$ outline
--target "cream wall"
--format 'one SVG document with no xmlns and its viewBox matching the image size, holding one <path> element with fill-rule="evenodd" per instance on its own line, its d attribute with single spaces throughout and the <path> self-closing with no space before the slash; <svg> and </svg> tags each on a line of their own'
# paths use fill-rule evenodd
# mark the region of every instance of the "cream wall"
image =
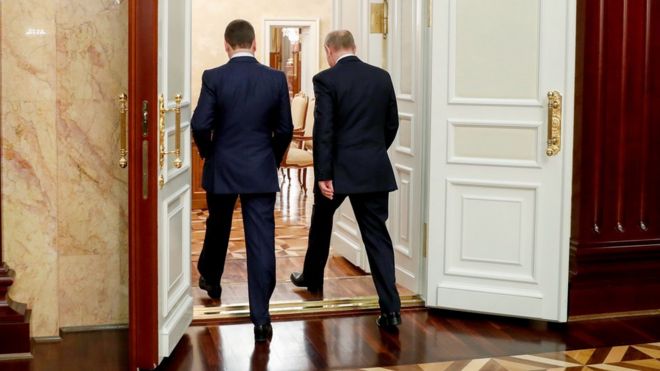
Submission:
<svg viewBox="0 0 660 371">
<path fill-rule="evenodd" d="M 320 23 L 319 31 L 320 35 L 319 46 L 326 34 L 332 30 L 332 0 L 260 0 L 244 1 L 239 4 L 234 1 L 204 0 L 194 0 L 192 4 L 193 8 L 192 73 L 192 92 L 193 104 L 196 105 L 201 85 L 201 75 L 204 70 L 216 67 L 227 62 L 228 59 L 224 50 L 224 31 L 227 24 L 234 19 L 241 18 L 251 22 L 255 28 L 257 47 L 257 57 L 263 64 L 268 62 L 263 60 L 263 24 L 265 19 L 319 19 Z M 328 68 L 322 48 L 319 52 L 320 69 Z"/>
<path fill-rule="evenodd" d="M 127 88 L 127 0 L 118 6 L 115 1 L 85 0 L 21 0 L 1 2 L 1 16 L 2 120 L 3 224 L 4 259 L 16 272 L 16 282 L 9 293 L 13 299 L 28 304 L 32 310 L 32 336 L 56 336 L 60 327 L 69 326 L 126 323 L 128 315 L 127 254 L 127 172 L 117 167 L 118 117 L 115 97 Z"/>
</svg>

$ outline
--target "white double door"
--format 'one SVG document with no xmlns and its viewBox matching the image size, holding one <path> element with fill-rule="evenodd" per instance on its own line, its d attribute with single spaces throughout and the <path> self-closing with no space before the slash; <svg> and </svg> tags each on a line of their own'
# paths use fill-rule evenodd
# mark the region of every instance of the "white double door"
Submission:
<svg viewBox="0 0 660 371">
<path fill-rule="evenodd" d="M 389 37 L 369 33 L 371 3 L 382 0 L 336 0 L 334 4 L 335 28 L 350 29 L 356 37 L 359 56 L 364 60 L 387 69 L 392 76 L 399 106 L 400 130 L 390 154 L 400 190 L 391 195 L 389 225 L 394 245 L 398 283 L 414 292 L 421 293 L 428 306 L 552 320 L 566 321 L 569 253 L 575 35 L 575 0 L 389 0 Z M 332 244 L 334 251 L 361 267 L 367 266 L 363 246 L 349 203 L 345 203 L 336 215 Z M 548 155 L 548 140 L 555 137 L 561 150 Z M 548 92 L 558 92 L 564 99 L 553 107 Z M 554 122 L 555 130 L 547 129 Z"/>
</svg>

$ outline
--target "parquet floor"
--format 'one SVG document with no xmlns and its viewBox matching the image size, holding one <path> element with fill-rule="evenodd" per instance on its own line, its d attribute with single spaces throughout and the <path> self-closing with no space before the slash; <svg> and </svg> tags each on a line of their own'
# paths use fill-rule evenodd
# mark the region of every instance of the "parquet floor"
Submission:
<svg viewBox="0 0 660 371">
<path fill-rule="evenodd" d="M 311 189 L 308 196 L 303 192 L 297 180 L 297 172 L 292 170 L 292 179 L 282 182 L 282 192 L 278 193 L 275 209 L 276 231 L 276 275 L 277 285 L 271 301 L 290 301 L 349 298 L 360 296 L 375 296 L 376 292 L 370 275 L 355 266 L 340 256 L 331 256 L 326 267 L 325 276 L 324 292 L 322 297 L 309 294 L 306 290 L 295 287 L 289 280 L 290 272 L 302 270 L 307 245 L 313 198 Z M 205 292 L 197 287 L 199 276 L 196 266 L 203 243 L 205 232 L 205 222 L 209 212 L 205 210 L 194 210 L 192 214 L 192 274 L 193 296 L 195 304 L 208 307 L 248 303 L 245 243 L 240 203 L 234 213 L 227 258 L 221 283 L 223 288 L 221 302 L 210 299 Z M 400 295 L 414 295 L 408 290 L 399 286 Z M 312 184 L 313 180 L 310 173 L 308 184 Z"/>
<path fill-rule="evenodd" d="M 660 342 L 655 343 L 574 350 L 569 351 L 545 353 L 534 355 L 519 355 L 500 357 L 409 365 L 389 367 L 362 368 L 361 371 L 417 371 L 434 370 L 438 371 L 453 370 L 479 370 L 488 371 L 511 370 L 529 371 L 534 370 L 581 370 L 585 371 L 594 370 L 611 370 L 615 371 L 636 370 L 660 370 Z"/>
</svg>

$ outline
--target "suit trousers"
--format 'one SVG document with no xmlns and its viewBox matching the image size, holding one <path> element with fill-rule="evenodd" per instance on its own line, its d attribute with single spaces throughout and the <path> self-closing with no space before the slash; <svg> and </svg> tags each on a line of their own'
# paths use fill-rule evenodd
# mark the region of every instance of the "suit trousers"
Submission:
<svg viewBox="0 0 660 371">
<path fill-rule="evenodd" d="M 276 281 L 275 272 L 274 218 L 275 192 L 264 194 L 240 194 L 247 254 L 248 288 L 250 311 L 250 318 L 255 325 L 262 325 L 270 322 L 269 309 L 268 304 L 274 290 Z M 198 261 L 198 270 L 208 283 L 214 285 L 219 285 L 223 273 L 230 235 L 234 208 L 239 194 L 213 194 L 207 193 L 207 201 L 209 212 L 209 216 L 206 223 L 207 228 L 203 248 Z"/>
<path fill-rule="evenodd" d="M 317 287 L 322 286 L 325 266 L 328 258 L 333 224 L 333 217 L 336 210 L 348 196 L 355 214 L 366 250 L 368 259 L 372 273 L 372 277 L 378 294 L 380 308 L 383 313 L 400 312 L 400 300 L 396 287 L 393 245 L 387 228 L 389 192 L 342 195 L 334 195 L 333 200 L 327 199 L 315 188 L 315 202 L 313 207 L 307 252 L 305 258 L 303 272 L 307 286 Z"/>
</svg>

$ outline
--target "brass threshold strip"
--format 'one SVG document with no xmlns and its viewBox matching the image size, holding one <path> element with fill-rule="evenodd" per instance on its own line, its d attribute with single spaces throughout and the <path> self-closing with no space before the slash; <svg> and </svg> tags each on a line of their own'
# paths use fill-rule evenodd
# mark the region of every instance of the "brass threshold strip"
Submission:
<svg viewBox="0 0 660 371">
<path fill-rule="evenodd" d="M 301 300 L 293 301 L 270 302 L 270 312 L 273 317 L 279 317 L 284 316 L 292 318 L 299 316 L 334 314 L 345 312 L 368 311 L 372 311 L 379 308 L 377 296 L 365 296 L 361 297 L 317 300 L 315 301 L 305 301 Z M 208 307 L 200 305 L 194 306 L 193 313 L 193 325 L 197 322 L 219 321 L 234 320 L 245 318 L 249 318 L 249 306 L 246 304 L 231 304 L 218 307 Z M 402 308 L 424 307 L 424 301 L 417 295 L 401 296 L 401 302 Z"/>
</svg>

